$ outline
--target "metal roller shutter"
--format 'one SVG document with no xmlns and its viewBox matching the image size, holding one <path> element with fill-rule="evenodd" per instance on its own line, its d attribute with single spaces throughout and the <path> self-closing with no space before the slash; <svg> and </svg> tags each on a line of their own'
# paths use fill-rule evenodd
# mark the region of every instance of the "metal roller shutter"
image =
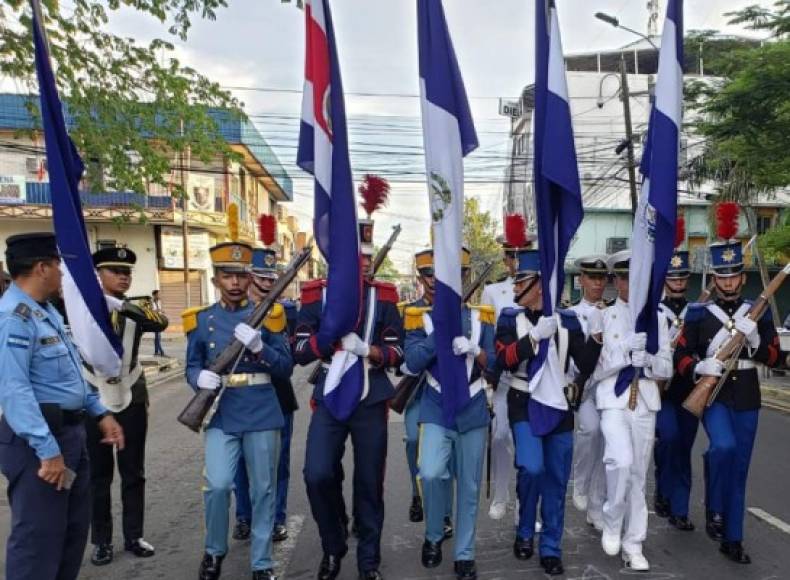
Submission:
<svg viewBox="0 0 790 580">
<path fill-rule="evenodd" d="M 177 270 L 159 270 L 160 288 L 160 297 L 163 309 L 170 322 L 167 331 L 182 332 L 181 313 L 186 307 L 186 299 L 184 287 L 183 271 Z M 201 278 L 201 272 L 191 271 L 189 276 L 191 305 L 196 306 L 203 305 L 206 301 L 203 292 L 203 286 Z"/>
</svg>

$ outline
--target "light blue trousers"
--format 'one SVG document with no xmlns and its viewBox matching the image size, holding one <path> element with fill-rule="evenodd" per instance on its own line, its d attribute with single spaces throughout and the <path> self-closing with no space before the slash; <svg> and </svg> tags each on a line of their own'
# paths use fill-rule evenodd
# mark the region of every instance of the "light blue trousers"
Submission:
<svg viewBox="0 0 790 580">
<path fill-rule="evenodd" d="M 420 441 L 419 470 L 426 516 L 426 540 L 436 543 L 443 540 L 443 520 L 446 513 L 446 499 L 452 488 L 453 466 L 455 471 L 457 501 L 454 555 L 454 560 L 475 560 L 476 525 L 487 431 L 484 427 L 462 433 L 431 423 L 423 423 Z"/>
<path fill-rule="evenodd" d="M 410 402 L 404 413 L 405 439 L 406 454 L 410 472 L 410 476 L 412 487 L 412 495 L 416 496 L 420 495 L 417 482 L 419 470 L 417 463 L 419 436 L 419 425 L 418 421 L 420 413 L 420 401 L 417 399 Z M 448 479 L 447 492 L 445 495 L 445 517 L 452 518 L 453 488 L 452 477 Z M 451 473 L 454 473 L 454 469 L 451 464 Z"/>
<path fill-rule="evenodd" d="M 212 428 L 205 433 L 205 478 L 204 495 L 206 532 L 205 551 L 212 556 L 226 555 L 228 547 L 230 495 L 233 485 L 239 459 L 243 451 L 249 480 L 252 505 L 251 558 L 251 567 L 253 571 L 273 568 L 271 537 L 275 515 L 276 481 L 277 466 L 280 449 L 280 430 L 272 430 L 247 432 L 237 435 L 227 434 L 220 429 Z"/>
</svg>

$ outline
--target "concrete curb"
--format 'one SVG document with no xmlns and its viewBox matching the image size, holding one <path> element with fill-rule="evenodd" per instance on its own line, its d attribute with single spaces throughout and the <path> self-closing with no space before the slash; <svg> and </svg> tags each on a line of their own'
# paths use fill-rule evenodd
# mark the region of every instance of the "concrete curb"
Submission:
<svg viewBox="0 0 790 580">
<path fill-rule="evenodd" d="M 184 370 L 179 363 L 174 368 L 158 373 L 147 382 L 147 387 L 150 388 L 160 385 L 173 379 L 179 376 L 183 376 Z"/>
</svg>

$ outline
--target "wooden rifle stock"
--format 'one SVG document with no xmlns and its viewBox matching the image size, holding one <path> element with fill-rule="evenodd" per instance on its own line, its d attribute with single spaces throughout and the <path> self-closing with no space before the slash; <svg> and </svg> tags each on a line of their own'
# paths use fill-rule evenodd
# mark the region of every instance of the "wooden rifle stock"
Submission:
<svg viewBox="0 0 790 580">
<path fill-rule="evenodd" d="M 738 359 L 746 341 L 745 335 L 737 330 L 734 335 L 725 342 L 715 355 L 717 359 L 726 365 L 720 377 L 702 377 L 695 385 L 692 391 L 683 403 L 683 407 L 696 416 L 701 418 L 705 409 L 714 402 L 731 372 L 737 368 Z M 790 263 L 784 269 L 777 274 L 756 300 L 746 315 L 756 323 L 762 316 L 769 304 L 769 300 L 779 289 L 790 272 Z"/>
<path fill-rule="evenodd" d="M 399 381 L 395 388 L 395 394 L 390 401 L 390 409 L 399 414 L 403 413 L 407 404 L 412 397 L 417 387 L 423 382 L 425 375 L 424 371 L 418 375 L 406 375 Z M 487 279 L 490 275 L 495 265 L 493 262 L 487 265 L 483 272 L 466 290 L 462 298 L 462 304 L 465 304 L 474 294 L 477 290 Z"/>
<path fill-rule="evenodd" d="M 307 262 L 312 252 L 312 248 L 308 245 L 294 258 L 289 266 L 278 279 L 262 302 L 258 304 L 245 323 L 256 329 L 260 326 L 279 297 L 293 280 L 301 267 Z M 198 389 L 194 396 L 178 416 L 177 420 L 195 432 L 199 432 L 205 418 L 224 387 L 214 390 Z M 245 347 L 240 341 L 233 339 L 211 364 L 208 369 L 214 373 L 221 374 L 229 369 L 239 357 Z"/>
</svg>

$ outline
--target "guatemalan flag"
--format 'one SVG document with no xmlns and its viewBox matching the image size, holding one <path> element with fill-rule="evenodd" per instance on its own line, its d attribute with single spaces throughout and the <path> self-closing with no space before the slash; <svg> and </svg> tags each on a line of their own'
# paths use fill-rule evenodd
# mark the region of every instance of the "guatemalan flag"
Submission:
<svg viewBox="0 0 790 580">
<path fill-rule="evenodd" d="M 647 351 L 654 355 L 658 349 L 658 309 L 666 274 L 673 251 L 676 225 L 678 162 L 682 116 L 683 62 L 683 47 L 682 0 L 669 0 L 661 42 L 657 80 L 655 104 L 651 112 L 648 135 L 640 169 L 644 177 L 635 218 L 631 244 L 632 252 L 630 263 L 629 309 L 635 324 L 635 332 L 647 332 Z M 634 378 L 635 368 L 628 367 L 619 373 L 615 388 L 617 396 L 624 392 Z"/>
<path fill-rule="evenodd" d="M 62 256 L 63 286 L 64 301 L 74 341 L 83 357 L 97 372 L 115 378 L 120 373 L 123 350 L 120 340 L 113 330 L 106 302 L 94 268 L 83 217 L 78 185 L 85 166 L 68 134 L 50 60 L 46 38 L 41 25 L 42 21 L 39 3 L 33 1 L 33 34 L 35 49 L 35 64 L 40 94 L 40 108 L 44 133 L 53 212 L 53 220 L 57 243 Z"/>
<path fill-rule="evenodd" d="M 559 301 L 564 283 L 564 262 L 572 240 L 582 220 L 583 214 L 582 201 L 563 54 L 556 8 L 553 0 L 536 0 L 536 67 L 534 129 L 534 180 L 544 316 L 552 315 Z M 528 368 L 530 396 L 529 405 L 530 426 L 536 436 L 547 434 L 555 428 L 569 407 L 564 394 L 565 378 L 554 340 L 548 339 L 541 342 L 537 355 L 531 361 Z"/>
<path fill-rule="evenodd" d="M 305 79 L 297 163 L 300 167 L 314 176 L 314 237 L 328 265 L 327 285 L 320 327 L 317 339 L 322 348 L 335 342 L 356 329 L 362 306 L 362 284 L 356 207 L 349 155 L 343 91 L 329 4 L 329 0 L 306 0 L 305 5 L 306 41 Z M 348 351 L 335 352 L 324 386 L 324 400 L 328 410 L 339 420 L 347 419 L 354 411 L 365 394 L 367 378 L 363 360 Z"/>
<path fill-rule="evenodd" d="M 437 357 L 438 380 L 442 389 L 443 412 L 446 426 L 455 424 L 455 416 L 469 401 L 470 395 L 465 358 L 453 354 L 452 342 L 455 337 L 462 336 L 461 307 L 461 259 L 464 198 L 463 158 L 479 146 L 464 86 L 447 25 L 441 0 L 417 0 L 419 61 L 422 119 L 427 178 L 433 229 L 436 290 L 433 311 L 434 333 Z"/>
</svg>

